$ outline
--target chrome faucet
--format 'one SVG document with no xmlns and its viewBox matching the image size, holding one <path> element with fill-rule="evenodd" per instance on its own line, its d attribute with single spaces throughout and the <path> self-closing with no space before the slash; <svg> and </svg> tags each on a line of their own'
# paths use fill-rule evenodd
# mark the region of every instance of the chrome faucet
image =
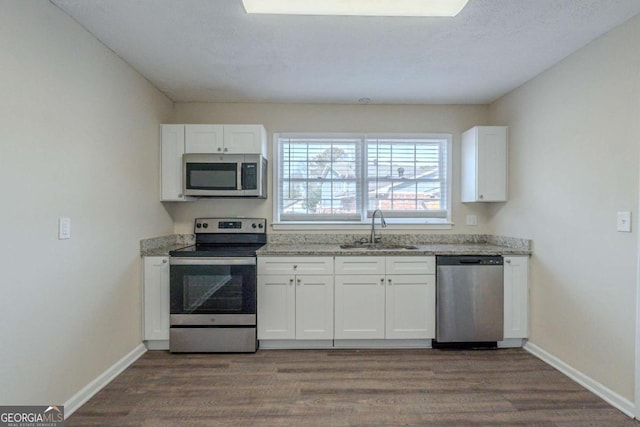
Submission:
<svg viewBox="0 0 640 427">
<path fill-rule="evenodd" d="M 375 222 L 376 214 L 379 213 L 380 215 L 380 219 L 381 227 L 385 229 L 387 225 L 382 212 L 380 209 L 375 209 L 372 215 L 372 221 L 371 230 L 370 241 L 371 245 L 376 243 L 375 228 Z"/>
</svg>

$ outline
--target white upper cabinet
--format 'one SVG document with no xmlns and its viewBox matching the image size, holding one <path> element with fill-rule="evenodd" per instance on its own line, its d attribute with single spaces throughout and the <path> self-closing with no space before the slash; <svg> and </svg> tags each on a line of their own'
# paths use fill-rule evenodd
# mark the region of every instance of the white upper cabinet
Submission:
<svg viewBox="0 0 640 427">
<path fill-rule="evenodd" d="M 185 151 L 185 129 L 184 125 L 178 125 L 166 124 L 161 126 L 161 201 L 187 201 L 192 199 L 183 195 L 183 184 L 182 186 L 183 166 L 182 157 Z"/>
<path fill-rule="evenodd" d="M 224 153 L 224 145 L 223 140 L 224 138 L 223 125 L 185 125 L 185 153 Z"/>
<path fill-rule="evenodd" d="M 507 164 L 508 160 L 507 149 L 507 126 L 477 126 L 464 132 L 462 138 L 462 202 L 501 202 L 507 200 Z"/>
<path fill-rule="evenodd" d="M 266 157 L 266 129 L 261 125 L 185 125 L 185 153 L 241 154 L 261 154 Z"/>
<path fill-rule="evenodd" d="M 266 139 L 267 140 L 265 128 L 261 125 L 224 125 L 224 151 L 233 154 L 261 154 L 265 157 L 267 157 Z"/>
<path fill-rule="evenodd" d="M 184 197 L 183 192 L 183 154 L 188 153 L 239 154 L 260 154 L 266 157 L 267 153 L 267 140 L 265 127 L 261 125 L 181 124 L 162 124 L 161 129 L 161 201 L 191 201 L 196 199 L 192 197 Z"/>
</svg>

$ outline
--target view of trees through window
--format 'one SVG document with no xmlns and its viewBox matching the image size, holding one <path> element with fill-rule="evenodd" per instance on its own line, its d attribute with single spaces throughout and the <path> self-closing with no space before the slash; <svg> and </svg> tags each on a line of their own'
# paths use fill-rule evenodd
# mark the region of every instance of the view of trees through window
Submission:
<svg viewBox="0 0 640 427">
<path fill-rule="evenodd" d="M 280 221 L 362 221 L 376 209 L 381 209 L 387 217 L 411 218 L 416 217 L 447 218 L 447 140 L 431 138 L 328 138 L 316 137 L 294 138 L 280 137 L 278 141 L 278 211 Z"/>
</svg>

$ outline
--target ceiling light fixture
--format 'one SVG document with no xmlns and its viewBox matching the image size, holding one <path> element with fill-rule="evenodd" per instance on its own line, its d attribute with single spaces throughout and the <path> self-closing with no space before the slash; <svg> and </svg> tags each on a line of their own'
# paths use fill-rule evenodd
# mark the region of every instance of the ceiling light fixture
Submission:
<svg viewBox="0 0 640 427">
<path fill-rule="evenodd" d="M 266 14 L 328 15 L 386 16 L 412 16 L 449 17 L 456 16 L 467 4 L 468 0 L 242 0 L 247 13 Z"/>
</svg>

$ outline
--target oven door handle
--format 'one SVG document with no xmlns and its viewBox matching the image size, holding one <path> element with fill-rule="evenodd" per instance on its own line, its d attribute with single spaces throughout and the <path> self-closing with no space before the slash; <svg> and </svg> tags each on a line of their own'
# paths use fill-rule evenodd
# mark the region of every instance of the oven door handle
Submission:
<svg viewBox="0 0 640 427">
<path fill-rule="evenodd" d="M 184 266 L 193 265 L 257 265 L 256 258 L 248 257 L 241 257 L 235 258 L 231 257 L 227 258 L 219 258 L 197 257 L 190 258 L 188 257 L 170 257 L 170 265 L 186 265 Z"/>
</svg>

